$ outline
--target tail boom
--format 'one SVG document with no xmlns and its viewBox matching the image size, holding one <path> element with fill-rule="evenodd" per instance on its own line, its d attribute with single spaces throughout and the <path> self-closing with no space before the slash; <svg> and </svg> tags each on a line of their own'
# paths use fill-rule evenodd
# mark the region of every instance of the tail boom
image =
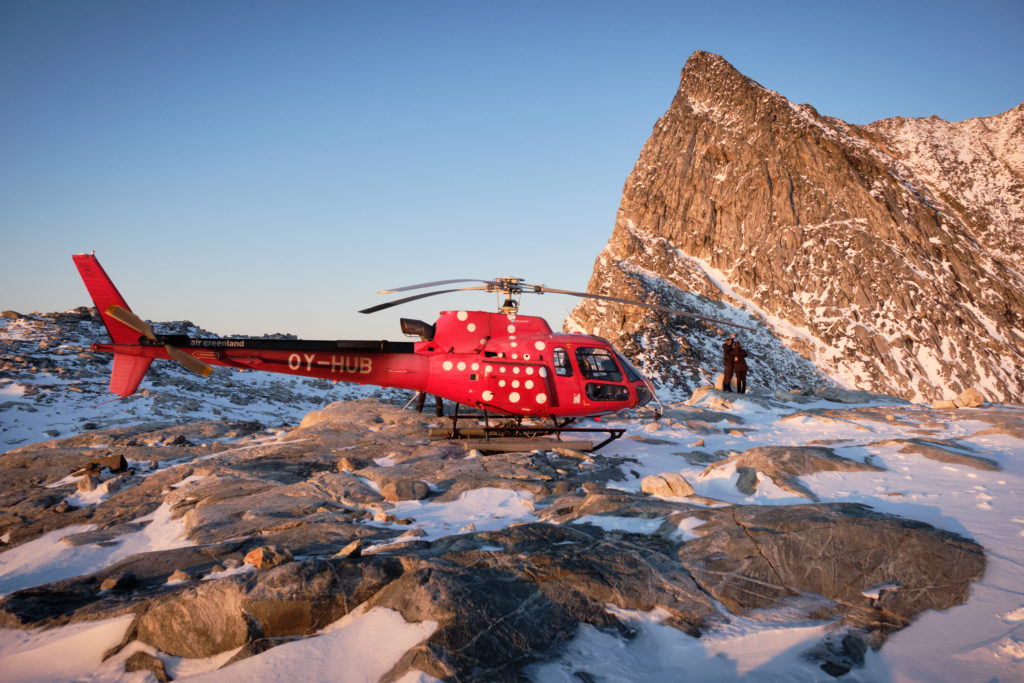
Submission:
<svg viewBox="0 0 1024 683">
<path fill-rule="evenodd" d="M 244 370 L 255 370 L 343 382 L 421 391 L 425 389 L 429 373 L 427 358 L 413 352 L 413 343 L 369 341 L 329 341 L 226 339 L 193 339 L 171 338 L 192 356 L 205 364 Z M 124 377 L 116 389 L 112 378 L 111 391 L 123 396 L 130 395 L 139 384 L 127 370 L 141 371 L 139 381 L 153 359 L 173 359 L 163 345 L 144 343 L 139 344 L 92 344 L 92 350 L 114 354 L 115 362 L 114 372 L 118 372 L 118 359 L 122 359 Z"/>
<path fill-rule="evenodd" d="M 94 255 L 90 253 L 74 255 L 73 259 L 113 343 L 92 345 L 92 350 L 114 354 L 110 391 L 123 397 L 129 396 L 136 391 L 154 359 L 172 359 L 204 377 L 210 372 L 204 364 L 271 372 L 404 389 L 424 390 L 429 374 L 429 361 L 416 352 L 412 342 L 362 341 L 347 340 L 325 341 L 202 338 L 192 338 L 182 335 L 157 335 L 147 323 L 133 313 Z"/>
</svg>

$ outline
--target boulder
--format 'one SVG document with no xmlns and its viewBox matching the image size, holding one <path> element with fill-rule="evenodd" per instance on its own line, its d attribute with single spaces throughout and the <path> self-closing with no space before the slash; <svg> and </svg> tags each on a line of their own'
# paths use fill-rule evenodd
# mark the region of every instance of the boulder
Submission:
<svg viewBox="0 0 1024 683">
<path fill-rule="evenodd" d="M 168 578 L 168 583 L 174 583 L 188 581 L 192 579 L 192 577 L 189 573 L 185 571 L 180 569 L 176 569 Z"/>
<path fill-rule="evenodd" d="M 705 396 L 715 390 L 721 391 L 722 381 L 722 375 L 719 374 L 714 385 L 702 385 L 697 387 L 693 392 L 690 398 L 684 404 L 690 406 L 698 404 Z"/>
<path fill-rule="evenodd" d="M 101 468 L 106 467 L 112 473 L 119 473 L 127 471 L 127 462 L 123 454 L 124 453 L 112 453 L 96 462 Z"/>
<path fill-rule="evenodd" d="M 362 540 L 356 539 L 337 552 L 334 556 L 336 558 L 356 558 L 361 556 L 362 548 Z"/>
<path fill-rule="evenodd" d="M 938 410 L 945 410 L 956 409 L 958 406 L 954 401 L 950 400 L 943 400 L 936 400 L 931 403 L 931 407 Z"/>
<path fill-rule="evenodd" d="M 160 659 L 152 655 L 142 651 L 138 651 L 129 656 L 125 662 L 125 672 L 147 671 L 152 672 L 157 681 L 161 683 L 167 683 L 173 679 L 168 674 L 164 662 Z"/>
<path fill-rule="evenodd" d="M 277 546 L 272 545 L 268 546 L 261 546 L 247 553 L 244 558 L 244 562 L 260 570 L 270 569 L 281 565 L 293 561 L 293 557 L 287 549 Z"/>
<path fill-rule="evenodd" d="M 647 476 L 641 482 L 642 491 L 661 498 L 687 497 L 694 494 L 694 489 L 679 472 L 668 472 L 660 474 Z"/>
<path fill-rule="evenodd" d="M 736 470 L 738 477 L 735 485 L 738 491 L 748 496 L 754 495 L 756 491 L 759 482 L 756 468 L 748 466 L 737 466 Z"/>
<path fill-rule="evenodd" d="M 339 459 L 337 467 L 338 471 L 355 471 L 367 468 L 374 465 L 373 461 L 361 458 L 349 456 L 345 456 Z"/>
<path fill-rule="evenodd" d="M 126 635 L 123 645 L 137 639 L 171 655 L 192 658 L 208 657 L 265 638 L 278 638 L 312 634 L 339 619 L 372 596 L 402 573 L 403 563 L 390 556 L 329 561 L 312 559 L 279 566 L 247 579 L 237 576 L 219 580 L 199 582 L 172 594 L 150 600 L 143 608 Z"/>
<path fill-rule="evenodd" d="M 132 478 L 126 475 L 118 475 L 102 483 L 100 487 L 106 494 L 112 494 L 117 492 L 130 485 Z"/>
<path fill-rule="evenodd" d="M 732 394 L 724 392 L 716 392 L 714 387 L 710 385 L 703 385 L 696 388 L 690 398 L 685 403 L 685 405 L 692 406 L 697 406 L 716 411 L 730 411 L 733 407 L 729 400 Z"/>
<path fill-rule="evenodd" d="M 390 557 L 353 558 L 324 560 L 315 559 L 287 564 L 259 574 L 246 590 L 240 604 L 244 613 L 253 617 L 266 637 L 277 637 L 312 634 L 345 615 L 391 581 L 403 571 L 402 562 Z"/>
<path fill-rule="evenodd" d="M 385 501 L 394 502 L 414 500 L 422 500 L 430 496 L 430 490 L 429 485 L 422 481 L 412 480 L 396 480 L 398 481 L 389 482 L 382 487 L 380 492 Z"/>
<path fill-rule="evenodd" d="M 79 478 L 76 487 L 79 492 L 89 492 L 95 490 L 100 483 L 100 479 L 92 474 L 85 474 Z"/>
<path fill-rule="evenodd" d="M 103 580 L 100 585 L 100 589 L 104 591 L 123 591 L 132 588 L 136 585 L 136 579 L 134 575 L 130 573 L 118 574 L 120 575 L 111 576 Z"/>
<path fill-rule="evenodd" d="M 976 388 L 972 387 L 966 390 L 954 399 L 955 405 L 960 408 L 969 407 L 980 407 L 985 401 L 984 396 Z"/>
<path fill-rule="evenodd" d="M 136 638 L 170 655 L 193 658 L 203 658 L 236 648 L 263 635 L 260 625 L 242 609 L 243 590 L 239 582 L 226 580 L 200 582 L 170 596 L 156 599 L 143 614 L 138 617 L 130 630 Z"/>
</svg>

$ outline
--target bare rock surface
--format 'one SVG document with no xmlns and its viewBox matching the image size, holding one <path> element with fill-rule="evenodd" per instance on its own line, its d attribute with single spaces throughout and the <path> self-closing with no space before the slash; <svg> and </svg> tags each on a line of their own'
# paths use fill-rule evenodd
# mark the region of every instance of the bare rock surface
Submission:
<svg viewBox="0 0 1024 683">
<path fill-rule="evenodd" d="M 731 466 L 739 470 L 744 469 L 765 474 L 780 488 L 816 501 L 816 495 L 799 481 L 799 476 L 828 471 L 882 471 L 883 468 L 867 463 L 854 461 L 837 455 L 829 448 L 811 446 L 791 447 L 756 447 L 712 464 L 706 469 L 705 473 Z M 740 489 L 749 495 L 756 491 L 756 479 L 749 485 L 749 474 Z"/>
<path fill-rule="evenodd" d="M 943 585 L 950 589 L 923 599 L 938 609 L 945 609 L 966 599 L 967 586 L 984 571 L 986 559 L 978 546 L 951 532 L 925 531 L 925 525 L 886 515 L 854 503 L 787 507 L 735 507 L 703 511 L 697 516 L 708 521 L 700 528 L 701 537 L 682 546 L 680 554 L 691 573 L 710 593 L 736 613 L 777 602 L 787 596 L 814 594 L 825 596 L 837 603 L 830 609 L 842 611 L 844 619 L 866 629 L 876 637 L 905 625 L 922 607 L 922 597 Z M 863 595 L 867 588 L 878 585 L 893 586 L 877 599 Z M 820 536 L 823 528 L 829 528 L 827 542 Z M 929 558 L 944 557 L 940 563 Z"/>
<path fill-rule="evenodd" d="M 899 439 L 883 442 L 879 445 L 899 445 L 901 453 L 917 454 L 934 461 L 965 466 L 976 469 L 994 471 L 1002 469 L 997 461 L 975 454 L 972 449 L 956 442 L 921 438 L 901 440 Z"/>
<path fill-rule="evenodd" d="M 0 531 L 14 549 L 51 530 L 69 527 L 65 546 L 77 548 L 117 547 L 145 533 L 156 517 L 177 532 L 174 546 L 131 555 L 93 572 L 12 591 L 0 600 L 0 627 L 28 629 L 129 615 L 134 619 L 118 649 L 138 640 L 166 655 L 195 658 L 242 648 L 234 661 L 315 633 L 360 607 L 388 607 L 413 622 L 431 620 L 439 627 L 394 665 L 391 680 L 416 670 L 447 680 L 519 680 L 526 665 L 557 656 L 584 623 L 628 639 L 633 631 L 612 609 L 667 612 L 666 623 L 694 637 L 752 610 L 785 605 L 797 619 L 827 621 L 852 644 L 841 657 L 822 644 L 820 661 L 849 671 L 849 652 L 882 646 L 886 636 L 926 609 L 944 610 L 962 602 L 987 563 L 981 547 L 964 537 L 857 505 L 827 504 L 767 507 L 728 504 L 699 497 L 683 476 L 669 470 L 641 485 L 636 457 L 562 450 L 482 455 L 424 437 L 432 419 L 372 400 L 334 403 L 286 432 L 250 431 L 206 448 L 201 434 L 221 433 L 211 424 L 132 431 L 89 435 L 134 471 L 121 486 L 80 499 L 75 472 L 96 455 L 90 445 L 53 442 L 0 455 L 0 471 L 10 483 L 0 495 Z M 814 499 L 798 478 L 814 472 L 877 470 L 876 466 L 843 458 L 827 447 L 753 447 L 735 455 L 686 452 L 679 462 L 691 461 L 765 474 L 780 486 Z M 672 429 L 713 436 L 743 427 L 743 416 L 708 405 L 669 405 L 662 421 L 636 435 L 655 441 Z M 513 521 L 489 527 L 491 519 L 460 520 L 444 535 L 416 518 L 481 494 L 518 502 Z M 852 407 L 867 424 L 904 408 Z M 921 437 L 896 446 L 955 452 L 959 449 Z M 643 533 L 604 527 L 607 519 L 637 522 Z M 845 419 L 841 408 L 833 414 L 801 411 L 796 419 Z M 160 675 L 157 662 L 137 657 L 131 666 Z M 1012 429 L 1011 421 L 992 411 L 991 429 Z M 891 586 L 875 598 L 864 597 L 877 585 Z M 55 512 L 70 497 L 81 507 Z"/>
</svg>

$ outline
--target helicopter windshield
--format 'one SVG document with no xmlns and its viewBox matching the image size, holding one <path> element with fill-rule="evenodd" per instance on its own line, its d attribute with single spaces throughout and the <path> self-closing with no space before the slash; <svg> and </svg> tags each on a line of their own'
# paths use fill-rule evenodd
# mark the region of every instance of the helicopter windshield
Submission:
<svg viewBox="0 0 1024 683">
<path fill-rule="evenodd" d="M 615 354 L 624 370 L 629 381 L 632 382 L 640 381 L 643 377 L 641 373 L 619 352 L 616 349 Z"/>
<path fill-rule="evenodd" d="M 604 348 L 583 347 L 576 350 L 576 359 L 582 376 L 589 380 L 599 380 L 586 383 L 585 390 L 587 397 L 591 400 L 620 402 L 629 400 L 629 391 L 625 385 L 618 383 L 622 381 L 622 374 L 610 351 Z"/>
</svg>

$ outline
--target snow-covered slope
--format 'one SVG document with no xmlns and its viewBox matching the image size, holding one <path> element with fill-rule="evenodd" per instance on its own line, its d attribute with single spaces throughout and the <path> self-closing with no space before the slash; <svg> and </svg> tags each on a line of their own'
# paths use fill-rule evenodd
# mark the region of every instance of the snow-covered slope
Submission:
<svg viewBox="0 0 1024 683">
<path fill-rule="evenodd" d="M 948 122 L 937 117 L 887 119 L 873 123 L 863 129 L 867 135 L 877 135 L 883 147 L 929 187 L 966 223 L 976 226 L 979 239 L 996 257 L 1005 262 L 1018 273 L 1024 273 L 1024 242 L 1021 238 L 1020 226 L 1024 215 L 1024 103 L 1006 113 L 986 118 L 975 118 L 960 122 Z"/>
</svg>

